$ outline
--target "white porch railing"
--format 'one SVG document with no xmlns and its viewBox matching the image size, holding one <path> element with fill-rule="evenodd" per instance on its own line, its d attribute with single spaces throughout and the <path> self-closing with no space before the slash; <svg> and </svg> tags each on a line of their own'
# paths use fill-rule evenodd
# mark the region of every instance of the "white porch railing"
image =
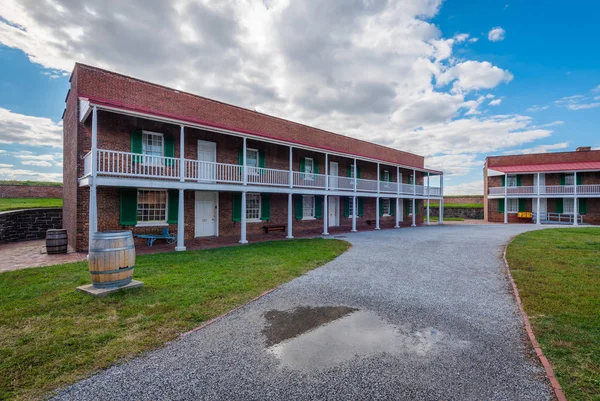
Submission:
<svg viewBox="0 0 600 401">
<path fill-rule="evenodd" d="M 578 185 L 577 188 L 577 194 L 600 194 L 600 184 L 587 184 L 583 185 Z"/>
<path fill-rule="evenodd" d="M 547 185 L 543 186 L 540 186 L 539 195 L 575 195 L 575 186 L 571 185 Z M 538 195 L 538 190 L 537 186 L 520 186 L 515 187 L 506 187 L 506 193 L 508 196 L 529 195 Z M 588 184 L 584 185 L 577 185 L 577 195 L 596 195 L 600 194 L 600 184 Z M 494 187 L 488 189 L 488 195 L 498 195 L 503 196 L 505 193 L 505 187 Z"/>
<path fill-rule="evenodd" d="M 557 213 L 540 212 L 540 223 L 550 223 L 569 224 L 573 224 L 575 219 L 573 214 Z M 577 218 L 579 224 L 583 224 L 583 216 L 579 214 Z M 533 222 L 537 221 L 536 212 L 533 212 L 532 217 Z"/>
<path fill-rule="evenodd" d="M 152 156 L 135 153 L 98 149 L 97 174 L 101 176 L 179 180 L 181 174 L 180 165 L 181 159 L 172 157 Z M 203 183 L 228 184 L 244 184 L 244 167 L 240 165 L 184 159 L 184 180 Z M 416 191 L 416 196 L 441 196 L 441 191 L 439 187 L 432 187 L 428 188 L 422 185 L 402 184 L 392 182 L 362 179 L 356 179 L 356 192 L 391 194 L 413 195 Z M 330 176 L 295 171 L 291 173 L 292 179 L 291 187 L 323 190 L 327 188 L 331 191 L 355 191 L 355 179 L 350 177 Z M 246 184 L 253 185 L 290 187 L 290 171 L 266 168 L 247 167 Z M 91 152 L 84 156 L 84 175 L 91 175 L 92 157 Z"/>
</svg>

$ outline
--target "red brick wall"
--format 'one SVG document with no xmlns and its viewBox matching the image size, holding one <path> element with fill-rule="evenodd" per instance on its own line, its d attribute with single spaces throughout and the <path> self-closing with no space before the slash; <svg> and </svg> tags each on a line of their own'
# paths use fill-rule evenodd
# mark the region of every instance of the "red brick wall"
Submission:
<svg viewBox="0 0 600 401">
<path fill-rule="evenodd" d="M 0 185 L 0 198 L 63 198 L 63 190 L 62 186 L 49 186 L 27 185 Z"/>
<path fill-rule="evenodd" d="M 78 209 L 78 197 L 81 190 L 78 186 L 77 180 L 83 170 L 82 163 L 80 163 L 81 154 L 79 147 L 78 129 L 79 125 L 78 117 L 77 82 L 77 71 L 74 71 L 71 80 L 71 87 L 66 100 L 66 108 L 63 120 L 63 228 L 67 229 L 69 245 L 75 249 L 79 248 L 77 241 L 79 234 L 79 230 L 78 223 L 80 211 Z"/>
<path fill-rule="evenodd" d="M 600 150 L 595 151 L 575 152 L 558 152 L 537 154 L 519 155 L 495 156 L 491 156 L 487 158 L 487 166 L 492 169 L 499 166 L 519 165 L 524 164 L 545 164 L 556 163 L 577 162 L 600 161 Z"/>
</svg>

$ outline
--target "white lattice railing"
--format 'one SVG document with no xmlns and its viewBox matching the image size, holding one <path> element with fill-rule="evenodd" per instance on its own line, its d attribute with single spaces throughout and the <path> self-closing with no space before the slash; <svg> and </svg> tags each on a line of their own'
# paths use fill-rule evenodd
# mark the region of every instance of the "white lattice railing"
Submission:
<svg viewBox="0 0 600 401">
<path fill-rule="evenodd" d="M 571 185 L 547 185 L 543 186 L 540 186 L 539 195 L 575 195 L 575 186 Z M 538 186 L 518 186 L 516 187 L 506 187 L 506 193 L 508 196 L 529 195 L 538 195 Z M 577 195 L 593 195 L 600 194 L 600 184 L 588 184 L 584 185 L 577 185 Z M 498 195 L 503 196 L 505 193 L 505 187 L 494 187 L 488 189 L 488 195 Z"/>
<path fill-rule="evenodd" d="M 185 179 L 194 181 L 214 183 L 216 182 L 225 183 L 236 183 L 238 184 L 243 182 L 243 171 L 242 166 L 238 165 L 222 163 L 198 161 L 186 159 Z"/>
<path fill-rule="evenodd" d="M 325 188 L 326 180 L 326 176 L 321 174 L 317 174 L 300 172 L 293 172 L 293 187 L 323 189 Z"/>
<path fill-rule="evenodd" d="M 248 173 L 248 184 L 255 184 L 273 186 L 289 186 L 289 171 L 285 170 L 280 170 L 265 168 L 258 168 L 250 167 Z"/>
<path fill-rule="evenodd" d="M 359 177 L 357 180 L 357 191 L 372 192 L 377 192 L 377 186 L 378 182 L 374 180 L 360 179 Z"/>
<path fill-rule="evenodd" d="M 397 193 L 398 188 L 398 184 L 395 182 L 387 182 L 383 181 L 381 182 L 380 183 L 380 192 L 383 193 Z"/>
<path fill-rule="evenodd" d="M 600 184 L 587 184 L 583 185 L 578 185 L 577 188 L 577 194 L 600 194 Z"/>
<path fill-rule="evenodd" d="M 126 152 L 102 150 L 98 150 L 97 173 L 114 176 L 139 177 L 143 177 L 167 179 L 179 179 L 179 159 L 172 157 L 154 156 L 137 154 Z"/>
</svg>

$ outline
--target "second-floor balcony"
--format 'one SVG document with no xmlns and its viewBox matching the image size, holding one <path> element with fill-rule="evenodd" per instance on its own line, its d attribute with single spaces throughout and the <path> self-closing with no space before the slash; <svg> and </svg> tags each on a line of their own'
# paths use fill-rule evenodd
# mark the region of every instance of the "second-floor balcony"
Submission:
<svg viewBox="0 0 600 401">
<path fill-rule="evenodd" d="M 571 197 L 577 195 L 600 195 L 600 184 L 585 184 L 583 185 L 540 185 L 538 190 L 538 186 L 525 186 L 493 187 L 488 189 L 488 194 L 492 196 L 506 196 L 510 197 L 529 196 L 560 196 Z"/>
<path fill-rule="evenodd" d="M 247 166 L 245 170 L 243 165 L 185 159 L 181 165 L 182 159 L 173 157 L 155 156 L 135 153 L 98 149 L 96 175 L 98 176 L 186 181 L 202 184 L 245 185 L 272 187 L 303 188 L 303 189 L 394 194 L 428 197 L 441 197 L 440 187 L 356 178 L 295 171 Z M 84 158 L 84 177 L 92 174 L 91 151 Z"/>
</svg>

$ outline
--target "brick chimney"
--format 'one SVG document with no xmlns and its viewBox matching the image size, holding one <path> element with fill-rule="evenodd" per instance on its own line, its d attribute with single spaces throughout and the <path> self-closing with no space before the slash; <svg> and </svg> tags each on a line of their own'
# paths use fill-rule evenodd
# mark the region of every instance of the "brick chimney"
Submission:
<svg viewBox="0 0 600 401">
<path fill-rule="evenodd" d="M 576 148 L 576 152 L 582 152 L 591 151 L 591 146 L 583 146 L 585 147 L 580 147 Z"/>
</svg>

